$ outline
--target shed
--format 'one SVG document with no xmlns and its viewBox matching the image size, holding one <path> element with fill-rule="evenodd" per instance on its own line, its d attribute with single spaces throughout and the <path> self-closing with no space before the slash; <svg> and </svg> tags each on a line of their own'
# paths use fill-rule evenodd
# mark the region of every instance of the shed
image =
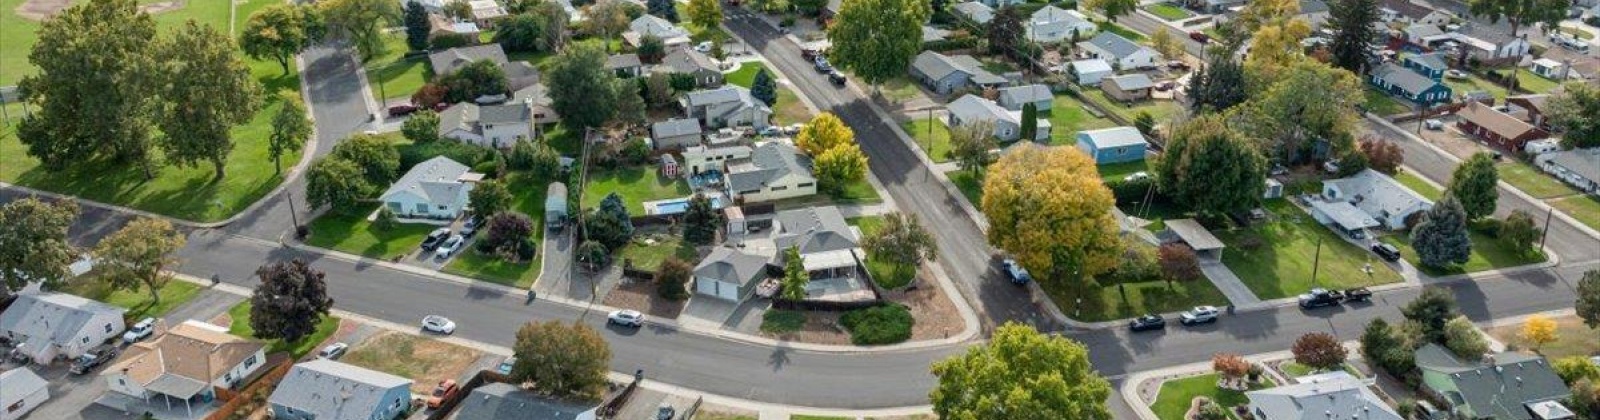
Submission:
<svg viewBox="0 0 1600 420">
<path fill-rule="evenodd" d="M 1103 59 L 1087 59 L 1073 61 L 1069 64 L 1068 73 L 1075 78 L 1080 85 L 1090 86 L 1097 85 L 1106 77 L 1114 76 L 1115 72 L 1110 63 Z"/>
<path fill-rule="evenodd" d="M 50 398 L 47 382 L 29 368 L 22 367 L 0 373 L 0 407 L 4 407 L 4 411 L 0 411 L 0 420 L 18 420 Z"/>
<path fill-rule="evenodd" d="M 1269 199 L 1280 198 L 1283 196 L 1284 186 L 1281 182 L 1270 178 L 1264 180 L 1265 188 L 1263 195 L 1263 199 Z"/>
<path fill-rule="evenodd" d="M 564 225 L 569 214 L 567 206 L 568 202 L 568 192 L 566 186 L 560 182 L 552 182 L 547 189 L 547 196 L 545 202 L 545 219 L 547 226 L 553 229 L 558 229 Z"/>
<path fill-rule="evenodd" d="M 1182 242 L 1191 247 L 1198 255 L 1209 258 L 1220 258 L 1220 254 L 1225 245 L 1205 228 L 1193 219 L 1178 219 L 1165 221 L 1168 232 Z"/>
<path fill-rule="evenodd" d="M 659 158 L 659 162 L 661 174 L 664 178 L 675 178 L 679 176 L 680 172 L 680 166 L 677 160 L 670 154 L 662 154 Z"/>
</svg>

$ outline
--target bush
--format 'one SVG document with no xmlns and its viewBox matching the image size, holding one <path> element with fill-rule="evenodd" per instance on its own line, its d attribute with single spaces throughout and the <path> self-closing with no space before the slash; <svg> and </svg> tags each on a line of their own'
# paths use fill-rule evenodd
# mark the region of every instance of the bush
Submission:
<svg viewBox="0 0 1600 420">
<path fill-rule="evenodd" d="M 938 40 L 925 43 L 924 48 L 928 50 L 943 52 L 947 51 L 969 49 L 975 48 L 979 40 L 975 37 L 968 38 L 952 39 Z"/>
<path fill-rule="evenodd" d="M 840 322 L 851 334 L 852 343 L 858 345 L 879 345 L 899 343 L 909 339 L 914 320 L 907 306 L 897 303 L 891 303 L 874 307 L 850 311 L 843 315 Z"/>
<path fill-rule="evenodd" d="M 400 172 L 404 172 L 419 163 L 438 156 L 444 156 L 468 166 L 473 167 L 482 162 L 490 159 L 488 149 L 471 144 L 454 141 L 436 141 L 423 144 L 413 144 L 409 146 L 399 148 L 401 160 Z"/>
<path fill-rule="evenodd" d="M 498 177 L 499 162 L 492 160 L 481 162 L 472 166 L 472 171 L 484 174 L 486 178 L 493 179 Z"/>
<path fill-rule="evenodd" d="M 794 25 L 795 21 L 794 17 L 790 16 L 785 16 L 780 23 L 780 27 L 791 27 Z"/>
<path fill-rule="evenodd" d="M 381 231 L 390 231 L 398 225 L 398 219 L 395 213 L 386 206 L 380 208 L 371 226 L 376 230 Z"/>
<path fill-rule="evenodd" d="M 668 300 L 675 301 L 681 301 L 689 298 L 689 293 L 686 287 L 692 272 L 692 267 L 686 262 L 674 257 L 670 257 L 661 263 L 655 276 L 658 287 L 658 295 Z"/>
<path fill-rule="evenodd" d="M 474 40 L 462 34 L 446 33 L 434 36 L 430 43 L 430 48 L 434 50 L 442 50 L 466 46 L 472 44 Z"/>
<path fill-rule="evenodd" d="M 1580 380 L 1587 379 L 1592 380 L 1600 380 L 1600 366 L 1598 366 L 1583 356 L 1571 356 L 1554 360 L 1552 363 L 1552 368 L 1567 384 L 1573 384 Z"/>
<path fill-rule="evenodd" d="M 798 331 L 804 326 L 805 320 L 805 316 L 803 312 L 788 310 L 773 309 L 763 313 L 763 321 L 760 328 L 763 332 L 776 334 L 780 334 Z"/>
</svg>

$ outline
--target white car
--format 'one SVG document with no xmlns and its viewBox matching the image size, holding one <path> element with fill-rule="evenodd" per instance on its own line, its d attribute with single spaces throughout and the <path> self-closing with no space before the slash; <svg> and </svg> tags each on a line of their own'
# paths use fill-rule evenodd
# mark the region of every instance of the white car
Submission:
<svg viewBox="0 0 1600 420">
<path fill-rule="evenodd" d="M 456 324 L 452 321 L 442 316 L 434 315 L 427 315 L 422 321 L 422 329 L 425 331 L 449 335 L 453 333 L 456 328 Z"/>
<path fill-rule="evenodd" d="M 318 353 L 317 357 L 323 359 L 337 359 L 343 356 L 348 351 L 349 345 L 340 341 L 325 347 Z"/>
<path fill-rule="evenodd" d="M 460 250 L 464 241 L 464 236 L 457 235 L 449 238 L 435 250 L 435 258 L 439 260 L 443 260 L 448 258 L 456 252 Z"/>
<path fill-rule="evenodd" d="M 634 310 L 618 310 L 608 313 L 607 323 L 612 324 L 631 327 L 641 327 L 644 322 L 644 316 L 641 312 Z"/>
<path fill-rule="evenodd" d="M 1428 119 L 1424 121 L 1424 125 L 1427 129 L 1432 130 L 1441 130 L 1444 128 L 1444 124 L 1441 120 L 1437 119 Z"/>
<path fill-rule="evenodd" d="M 1180 322 L 1184 325 L 1193 325 L 1217 321 L 1219 312 L 1217 308 L 1213 306 L 1197 306 L 1189 311 L 1183 312 L 1180 316 Z"/>
<path fill-rule="evenodd" d="M 695 45 L 694 50 L 698 52 L 705 53 L 709 53 L 712 49 L 714 45 L 712 41 L 705 41 Z"/>
<path fill-rule="evenodd" d="M 1131 182 L 1135 181 L 1146 180 L 1150 178 L 1150 174 L 1145 171 L 1139 171 L 1126 176 L 1124 179 L 1125 182 Z"/>
<path fill-rule="evenodd" d="M 128 343 L 132 343 L 140 341 L 152 335 L 156 321 L 154 318 L 145 318 L 128 329 L 122 336 L 124 342 Z"/>
</svg>

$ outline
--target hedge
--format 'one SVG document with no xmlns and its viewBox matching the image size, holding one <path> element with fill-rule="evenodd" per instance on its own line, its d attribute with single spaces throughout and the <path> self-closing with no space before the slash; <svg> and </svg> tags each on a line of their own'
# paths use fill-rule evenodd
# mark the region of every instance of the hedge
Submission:
<svg viewBox="0 0 1600 420">
<path fill-rule="evenodd" d="M 858 345 L 880 345 L 904 342 L 910 338 L 914 319 L 905 305 L 897 303 L 892 303 L 869 308 L 855 310 L 845 313 L 841 318 L 841 323 L 851 334 L 852 343 Z"/>
</svg>

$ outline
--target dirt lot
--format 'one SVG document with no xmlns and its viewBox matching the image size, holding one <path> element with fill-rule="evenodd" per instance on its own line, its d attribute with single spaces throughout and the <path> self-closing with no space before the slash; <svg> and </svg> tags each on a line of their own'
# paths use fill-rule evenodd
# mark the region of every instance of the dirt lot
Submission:
<svg viewBox="0 0 1600 420">
<path fill-rule="evenodd" d="M 607 306 L 637 310 L 656 318 L 675 319 L 679 316 L 685 305 L 684 301 L 675 302 L 662 298 L 656 293 L 657 287 L 655 283 L 625 279 L 616 288 L 606 294 L 603 303 Z"/>
<path fill-rule="evenodd" d="M 1587 328 L 1577 316 L 1552 317 L 1557 325 L 1557 339 L 1540 347 L 1537 353 L 1550 358 L 1557 358 L 1569 356 L 1587 356 L 1600 355 L 1600 329 Z M 1503 343 L 1525 350 L 1531 349 L 1531 345 L 1520 338 L 1520 333 L 1523 323 L 1505 325 L 1487 329 L 1487 333 Z"/>
<path fill-rule="evenodd" d="M 1430 143 L 1462 159 L 1467 159 L 1476 153 L 1489 150 L 1488 146 L 1478 142 L 1474 138 L 1460 131 L 1456 125 L 1458 119 L 1454 114 L 1434 117 L 1445 124 L 1444 130 L 1431 130 L 1424 128 L 1420 135 Z M 1415 130 L 1416 122 L 1408 122 L 1399 126 L 1404 129 Z"/>
<path fill-rule="evenodd" d="M 953 301 L 932 279 L 926 267 L 918 272 L 917 289 L 901 292 L 888 292 L 883 296 L 889 301 L 902 303 L 908 306 L 915 321 L 909 341 L 942 339 L 959 333 L 966 327 Z M 837 345 L 851 345 L 849 333 L 838 324 L 842 312 L 813 311 L 806 314 L 807 321 L 800 331 L 783 335 L 763 334 L 770 337 L 805 343 Z"/>
<path fill-rule="evenodd" d="M 352 350 L 340 360 L 355 365 L 413 379 L 412 393 L 426 394 L 443 379 L 458 379 L 463 371 L 481 356 L 480 352 L 456 345 L 397 332 L 384 332 L 355 345 Z"/>
</svg>

